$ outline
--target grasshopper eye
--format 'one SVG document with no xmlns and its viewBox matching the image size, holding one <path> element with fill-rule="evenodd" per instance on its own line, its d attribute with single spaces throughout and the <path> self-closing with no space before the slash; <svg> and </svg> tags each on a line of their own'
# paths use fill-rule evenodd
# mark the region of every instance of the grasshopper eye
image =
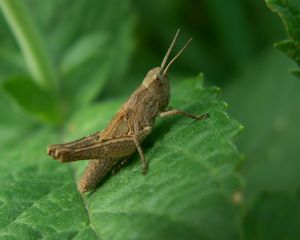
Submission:
<svg viewBox="0 0 300 240">
<path fill-rule="evenodd" d="M 157 74 L 154 75 L 154 80 L 159 81 L 160 80 L 160 76 Z"/>
</svg>

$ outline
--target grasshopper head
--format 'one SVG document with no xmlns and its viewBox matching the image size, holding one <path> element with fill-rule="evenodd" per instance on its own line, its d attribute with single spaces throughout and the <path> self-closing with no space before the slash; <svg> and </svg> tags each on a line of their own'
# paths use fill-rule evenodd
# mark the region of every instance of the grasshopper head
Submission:
<svg viewBox="0 0 300 240">
<path fill-rule="evenodd" d="M 152 69 L 147 73 L 147 74 L 143 82 L 143 85 L 148 88 L 152 88 L 156 86 L 161 86 L 167 83 L 168 82 L 168 78 L 167 73 L 164 73 L 162 68 L 160 67 L 156 67 Z"/>
<path fill-rule="evenodd" d="M 167 74 L 170 67 L 174 62 L 181 54 L 187 46 L 188 46 L 192 39 L 189 39 L 188 41 L 169 63 L 167 65 L 167 61 L 176 41 L 178 37 L 179 33 L 180 30 L 178 29 L 174 38 L 162 62 L 160 67 L 157 67 L 150 70 L 147 74 L 143 82 L 143 85 L 148 88 L 161 88 L 161 90 L 164 90 L 165 88 L 169 89 L 169 85 L 168 78 Z"/>
<path fill-rule="evenodd" d="M 167 107 L 168 105 L 169 100 L 170 96 L 170 90 L 168 78 L 167 74 L 161 67 L 157 67 L 152 69 L 147 73 L 147 74 L 142 84 L 143 85 L 148 89 L 148 93 L 151 97 L 156 103 L 157 111 L 160 111 Z"/>
</svg>

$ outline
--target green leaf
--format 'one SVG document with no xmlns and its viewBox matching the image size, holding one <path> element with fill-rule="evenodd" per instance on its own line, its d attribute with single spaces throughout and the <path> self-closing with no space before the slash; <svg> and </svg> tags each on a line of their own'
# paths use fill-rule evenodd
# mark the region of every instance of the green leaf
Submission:
<svg viewBox="0 0 300 240">
<path fill-rule="evenodd" d="M 5 148 L 1 147 L 1 160 L 0 164 L 1 168 L 0 215 L 0 236 L 5 239 L 10 238 L 21 239 L 35 239 L 47 236 L 49 239 L 60 236 L 69 237 L 73 236 L 88 227 L 88 217 L 80 196 L 75 190 L 75 185 L 69 168 L 59 165 L 45 157 L 45 147 L 49 141 L 53 141 L 56 138 L 50 132 L 44 131 L 39 131 L 30 133 L 30 138 L 18 138 L 17 145 Z M 12 149 L 18 148 L 13 152 Z"/>
<path fill-rule="evenodd" d="M 29 129 L 32 127 L 33 122 L 27 114 L 22 113 L 16 105 L 12 103 L 8 96 L 4 94 L 0 94 L 0 136 L 1 134 L 0 141 L 0 146 L 5 147 L 8 145 L 15 145 L 16 139 L 20 136 L 28 134 Z M 0 160 L 2 156 L 1 154 Z"/>
<path fill-rule="evenodd" d="M 285 53 L 290 57 L 300 66 L 300 16 L 299 18 L 300 10 L 300 2 L 297 0 L 289 0 L 285 1 L 279 0 L 265 0 L 270 9 L 277 13 L 280 17 L 284 24 L 289 37 L 288 40 L 283 41 L 275 44 L 275 46 Z"/>
<path fill-rule="evenodd" d="M 266 191 L 277 191 L 295 192 L 300 186 L 300 178 L 299 174 L 300 168 L 298 145 L 300 137 L 297 131 L 300 118 L 300 108 L 298 103 L 300 99 L 299 95 L 300 83 L 296 77 L 288 73 L 288 69 L 295 65 L 289 59 L 285 59 L 280 53 L 273 51 L 269 51 L 249 65 L 236 83 L 225 90 L 225 99 L 229 102 L 231 113 L 247 126 L 245 133 L 240 137 L 238 142 L 241 149 L 249 160 L 245 161 L 243 169 L 247 184 L 247 195 L 252 198 L 256 198 L 259 193 Z"/>
<path fill-rule="evenodd" d="M 65 74 L 79 67 L 85 62 L 97 54 L 97 52 L 104 48 L 106 43 L 107 43 L 108 38 L 107 34 L 99 32 L 95 32 L 97 33 L 90 34 L 83 37 L 77 42 L 72 46 L 70 48 L 66 53 L 61 63 L 61 70 L 63 74 Z"/>
<path fill-rule="evenodd" d="M 57 135 L 50 130 L 33 130 L 28 137 L 18 138 L 14 146 L 6 147 L 0 146 L 1 155 L 0 168 L 0 238 L 15 239 L 43 238 L 48 239 L 157 239 L 237 239 L 239 235 L 239 224 L 240 208 L 232 198 L 233 194 L 241 190 L 241 182 L 235 171 L 241 160 L 232 140 L 242 127 L 235 121 L 230 119 L 224 111 L 226 105 L 219 100 L 219 89 L 213 88 L 204 89 L 202 85 L 202 77 L 197 78 L 185 80 L 173 87 L 171 105 L 184 110 L 198 114 L 209 112 L 211 116 L 204 121 L 196 122 L 180 117 L 165 119 L 158 119 L 155 129 L 143 144 L 145 155 L 150 165 L 149 173 L 142 176 L 140 163 L 137 154 L 132 158 L 131 162 L 116 175 L 112 176 L 93 193 L 80 196 L 75 185 L 87 162 L 83 161 L 72 164 L 61 164 L 46 157 L 46 145 L 60 141 Z M 66 126 L 64 140 L 70 140 L 104 128 L 120 105 L 122 101 L 111 101 L 81 109 Z"/>
<path fill-rule="evenodd" d="M 243 227 L 245 231 L 243 239 L 275 239 L 293 239 L 287 237 L 293 234 L 299 238 L 298 226 L 292 223 L 292 219 L 284 217 L 281 213 L 293 211 L 295 215 L 299 215 L 299 207 L 292 210 L 288 196 L 297 194 L 300 188 L 300 179 L 299 144 L 300 140 L 299 129 L 300 114 L 299 97 L 300 84 L 299 79 L 287 72 L 294 64 L 289 59 L 285 58 L 279 53 L 273 50 L 266 53 L 255 60 L 249 65 L 233 85 L 224 90 L 226 99 L 231 107 L 231 113 L 245 125 L 245 132 L 238 141 L 239 149 L 245 153 L 247 159 L 242 168 L 242 173 L 246 181 L 245 198 L 247 205 Z M 270 194 L 269 200 L 261 200 L 265 194 Z M 276 195 L 286 196 L 281 199 L 279 205 Z M 280 238 L 283 234 L 289 232 L 286 237 Z M 299 198 L 295 198 L 292 202 L 299 201 Z M 271 229 L 270 223 L 273 223 Z"/>
<path fill-rule="evenodd" d="M 222 46 L 227 55 L 227 60 L 231 61 L 235 66 L 243 65 L 249 57 L 253 51 L 254 45 L 253 37 L 250 31 L 251 28 L 247 27 L 249 23 L 247 23 L 248 20 L 245 11 L 248 9 L 244 7 L 244 1 L 235 0 L 231 0 L 231 3 L 229 5 L 227 1 L 211 0 L 204 0 L 206 9 L 208 10 L 212 19 L 214 26 L 214 30 L 219 37 L 218 39 L 222 39 L 223 43 Z"/>
<path fill-rule="evenodd" d="M 61 123 L 62 119 L 62 112 L 59 106 L 57 98 L 53 93 L 47 91 L 41 88 L 31 79 L 27 77 L 15 77 L 9 79 L 1 84 L 2 89 L 11 97 L 13 101 L 19 105 L 22 109 L 31 114 L 41 121 L 48 123 L 56 124 Z"/>
<path fill-rule="evenodd" d="M 48 1 L 47 3 L 36 0 L 28 0 L 31 11 L 38 23 L 43 35 L 48 37 L 45 40 L 49 50 L 61 72 L 60 74 L 64 96 L 72 111 L 79 105 L 85 105 L 93 100 L 100 94 L 109 79 L 109 86 L 115 86 L 123 79 L 127 69 L 133 48 L 133 30 L 135 23 L 133 11 L 131 11 L 131 1 L 127 1 L 105 0 L 89 2 L 84 0 L 77 0 L 72 5 L 68 0 Z"/>
<path fill-rule="evenodd" d="M 133 19 L 129 18 L 124 23 L 124 25 L 120 32 L 114 35 L 105 31 L 99 31 L 83 37 L 68 49 L 63 59 L 61 67 L 64 84 L 64 93 L 68 99 L 71 105 L 71 108 L 76 108 L 80 105 L 84 105 L 94 100 L 109 78 L 110 82 L 106 88 L 115 88 L 119 85 L 118 81 L 122 80 L 127 68 L 132 49 L 132 40 L 131 42 L 132 33 Z"/>
<path fill-rule="evenodd" d="M 96 32 L 81 38 L 77 42 L 70 46 L 62 60 L 61 65 L 61 71 L 64 84 L 64 93 L 72 106 L 78 107 L 78 105 L 84 105 L 92 101 L 99 92 L 100 89 L 104 86 L 105 82 L 108 77 L 111 64 L 110 62 L 106 61 L 110 50 L 108 42 L 108 34 L 104 32 Z"/>
<path fill-rule="evenodd" d="M 32 79 L 42 88 L 46 89 L 50 89 L 54 92 L 56 92 L 57 83 L 54 69 L 50 60 L 45 50 L 43 42 L 39 32 L 36 27 L 36 25 L 31 17 L 33 17 L 28 10 L 26 4 L 21 0 L 14 1 L 0 1 L 0 7 L 9 27 L 15 38 L 22 52 L 24 59 L 31 74 Z"/>
<path fill-rule="evenodd" d="M 135 24 L 135 19 L 133 11 L 131 11 L 131 1 L 124 1 L 121 3 L 118 1 L 107 0 L 88 2 L 84 0 L 78 0 L 70 5 L 69 0 L 57 0 L 45 2 L 34 0 L 26 0 L 26 6 L 28 6 L 30 14 L 34 21 L 28 23 L 23 26 L 25 30 L 31 28 L 30 24 L 37 25 L 39 35 L 41 35 L 43 42 L 38 45 L 43 45 L 46 49 L 45 55 L 50 57 L 44 61 L 53 62 L 56 68 L 55 74 L 59 81 L 60 92 L 63 93 L 63 98 L 60 104 L 64 106 L 64 110 L 67 116 L 79 105 L 84 105 L 94 100 L 101 92 L 109 79 L 110 82 L 109 86 L 114 86 L 124 79 L 130 60 L 134 45 L 133 36 L 133 31 Z M 1 69 L 0 76 L 6 77 L 12 75 L 27 74 L 26 65 L 25 61 L 16 54 L 18 51 L 17 47 L 10 42 L 12 42 L 6 28 L 0 30 L 0 36 L 3 36 L 4 47 L 0 49 L 0 60 L 3 59 L 5 64 L 1 64 Z M 30 41 L 30 37 L 27 33 L 29 39 L 27 43 L 32 45 L 31 50 L 39 52 L 40 49 Z M 35 68 L 39 64 L 45 65 L 37 61 Z M 44 69 L 35 69 L 41 72 Z M 17 40 L 21 40 L 17 36 Z"/>
<path fill-rule="evenodd" d="M 300 198 L 299 193 L 295 195 L 280 193 L 265 193 L 257 199 L 254 205 L 252 210 L 245 220 L 245 230 L 246 240 L 251 239 L 262 240 L 266 239 L 281 240 L 283 239 L 288 240 L 295 240 L 299 238 L 300 234 L 299 224 L 300 220 Z"/>
</svg>

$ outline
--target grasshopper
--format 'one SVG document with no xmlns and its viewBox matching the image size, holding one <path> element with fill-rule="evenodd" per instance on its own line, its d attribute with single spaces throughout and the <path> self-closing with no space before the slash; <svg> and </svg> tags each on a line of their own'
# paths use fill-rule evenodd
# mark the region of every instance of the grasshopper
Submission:
<svg viewBox="0 0 300 240">
<path fill-rule="evenodd" d="M 179 34 L 179 28 L 174 38 L 162 62 L 160 67 L 155 67 L 149 71 L 141 84 L 121 107 L 104 131 L 95 133 L 77 140 L 63 144 L 54 144 L 48 146 L 48 153 L 52 158 L 61 162 L 71 162 L 79 160 L 90 159 L 89 164 L 79 182 L 78 189 L 81 192 L 91 191 L 109 174 L 124 165 L 129 157 L 134 153 L 138 151 L 142 165 L 142 171 L 145 175 L 148 169 L 148 164 L 145 158 L 141 145 L 144 139 L 151 133 L 156 117 L 165 117 L 177 115 L 182 115 L 197 120 L 202 120 L 208 117 L 208 114 L 196 115 L 175 109 L 169 109 L 168 105 L 170 97 L 170 89 L 169 80 L 167 74 L 170 67 L 190 43 L 192 39 L 188 41 L 167 65 L 167 61 L 177 39 Z"/>
</svg>

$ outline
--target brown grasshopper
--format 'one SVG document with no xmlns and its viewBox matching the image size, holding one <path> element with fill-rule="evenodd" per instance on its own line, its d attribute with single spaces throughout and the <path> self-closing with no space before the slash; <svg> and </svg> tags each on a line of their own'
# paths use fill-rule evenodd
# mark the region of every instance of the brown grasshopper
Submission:
<svg viewBox="0 0 300 240">
<path fill-rule="evenodd" d="M 87 159 L 91 160 L 80 181 L 78 188 L 79 192 L 85 192 L 93 189 L 110 173 L 122 166 L 129 156 L 138 151 L 142 165 L 142 171 L 145 175 L 149 165 L 145 159 L 143 151 L 140 144 L 148 136 L 152 129 L 156 117 L 164 117 L 176 115 L 183 115 L 192 119 L 201 120 L 207 118 L 209 114 L 205 114 L 198 116 L 175 109 L 167 109 L 170 97 L 170 88 L 167 74 L 170 67 L 193 39 L 190 39 L 167 65 L 167 61 L 179 34 L 178 30 L 160 66 L 150 70 L 141 84 L 121 107 L 115 116 L 104 131 L 95 133 L 89 136 L 64 144 L 56 144 L 48 146 L 48 154 L 54 159 L 64 162 L 70 162 Z"/>
</svg>

